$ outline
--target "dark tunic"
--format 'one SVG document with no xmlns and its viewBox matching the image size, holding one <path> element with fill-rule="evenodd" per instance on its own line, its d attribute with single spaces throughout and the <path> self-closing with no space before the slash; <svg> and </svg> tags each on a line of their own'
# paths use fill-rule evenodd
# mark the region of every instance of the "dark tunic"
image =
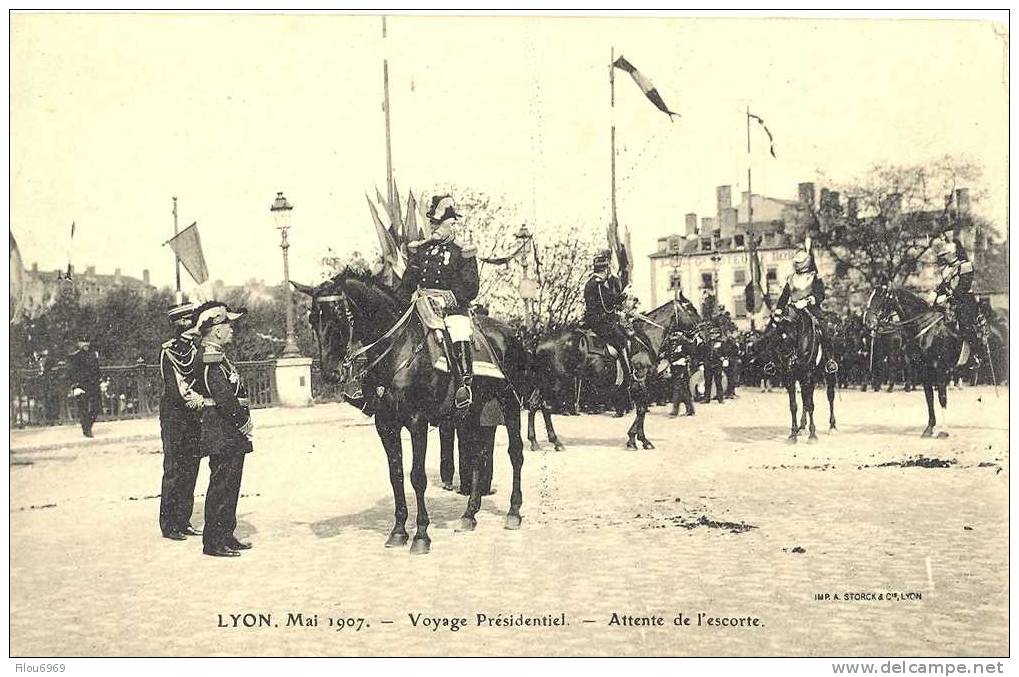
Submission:
<svg viewBox="0 0 1019 677">
<path fill-rule="evenodd" d="M 450 291 L 455 298 L 456 304 L 446 309 L 448 314 L 466 314 L 470 303 L 477 297 L 480 283 L 475 248 L 470 245 L 462 245 L 453 240 L 445 242 L 430 240 L 422 240 L 408 244 L 409 258 L 408 265 L 401 283 L 401 290 L 408 295 L 419 288 Z"/>
<path fill-rule="evenodd" d="M 163 535 L 189 526 L 194 504 L 194 490 L 197 477 L 200 457 L 199 445 L 203 399 L 194 387 L 199 374 L 200 359 L 194 342 L 178 337 L 162 344 L 159 361 L 164 390 L 160 402 L 160 426 L 164 458 L 160 498 L 159 522 Z"/>
<path fill-rule="evenodd" d="M 611 275 L 604 278 L 598 275 L 592 275 L 585 285 L 584 292 L 585 307 L 584 314 L 584 322 L 592 327 L 608 322 L 614 324 L 618 323 L 618 313 L 622 305 L 622 290 L 619 278 Z"/>
<path fill-rule="evenodd" d="M 217 346 L 205 345 L 200 352 L 202 356 L 202 377 L 195 382 L 196 390 L 205 400 L 201 426 L 200 451 L 202 456 L 222 454 L 243 454 L 252 451 L 252 445 L 247 435 L 252 429 L 247 392 L 239 373 Z"/>
</svg>

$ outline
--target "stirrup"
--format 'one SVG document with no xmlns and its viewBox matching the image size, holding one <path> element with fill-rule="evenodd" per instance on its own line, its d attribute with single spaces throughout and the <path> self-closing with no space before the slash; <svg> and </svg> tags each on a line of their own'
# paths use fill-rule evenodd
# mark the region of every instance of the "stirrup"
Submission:
<svg viewBox="0 0 1019 677">
<path fill-rule="evenodd" d="M 463 409 L 469 407 L 472 403 L 472 394 L 471 387 L 466 384 L 462 384 L 457 390 L 454 397 L 454 403 L 457 409 Z"/>
</svg>

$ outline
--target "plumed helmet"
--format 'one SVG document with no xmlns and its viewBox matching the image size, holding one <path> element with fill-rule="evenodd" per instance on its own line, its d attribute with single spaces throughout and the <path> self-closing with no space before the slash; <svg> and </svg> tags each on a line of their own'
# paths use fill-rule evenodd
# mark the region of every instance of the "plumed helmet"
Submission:
<svg viewBox="0 0 1019 677">
<path fill-rule="evenodd" d="M 944 242 L 938 247 L 937 255 L 938 261 L 945 264 L 954 262 L 958 257 L 958 253 L 956 245 L 954 242 Z"/>
<path fill-rule="evenodd" d="M 809 253 L 804 249 L 799 249 L 795 254 L 793 258 L 793 265 L 795 272 L 800 273 L 808 272 L 811 268 L 811 258 Z"/>
<path fill-rule="evenodd" d="M 197 334 L 204 335 L 214 326 L 233 322 L 241 318 L 247 312 L 245 308 L 240 308 L 235 311 L 229 308 L 227 304 L 216 301 L 210 301 L 200 305 L 193 311 L 192 320 L 192 327 L 185 333 L 191 335 Z"/>
<path fill-rule="evenodd" d="M 457 212 L 455 203 L 451 195 L 437 195 L 432 197 L 430 206 L 426 214 L 427 218 L 433 223 L 440 223 L 451 218 L 459 218 L 462 216 Z"/>
</svg>

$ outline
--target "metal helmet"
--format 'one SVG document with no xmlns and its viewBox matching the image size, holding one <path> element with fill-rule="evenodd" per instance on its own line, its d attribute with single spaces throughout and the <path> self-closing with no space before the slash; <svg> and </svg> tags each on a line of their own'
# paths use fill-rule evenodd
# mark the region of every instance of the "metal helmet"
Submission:
<svg viewBox="0 0 1019 677">
<path fill-rule="evenodd" d="M 809 253 L 805 249 L 800 249 L 795 253 L 793 260 L 793 265 L 795 272 L 800 273 L 808 272 L 811 268 L 811 258 Z"/>
<path fill-rule="evenodd" d="M 957 248 L 954 242 L 945 242 L 938 248 L 937 255 L 938 262 L 942 264 L 949 264 L 953 263 L 957 260 L 958 256 Z"/>
</svg>

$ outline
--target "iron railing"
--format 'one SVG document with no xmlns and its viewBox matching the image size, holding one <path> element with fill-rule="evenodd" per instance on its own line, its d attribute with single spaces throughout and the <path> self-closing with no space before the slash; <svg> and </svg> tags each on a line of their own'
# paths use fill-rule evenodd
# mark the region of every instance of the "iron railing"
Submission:
<svg viewBox="0 0 1019 677">
<path fill-rule="evenodd" d="M 49 370 L 29 369 L 11 369 L 10 374 L 10 427 L 16 427 L 69 423 L 76 420 L 76 406 L 67 377 L 65 364 Z M 118 420 L 157 415 L 163 385 L 158 365 L 140 363 L 135 365 L 118 365 L 100 366 L 100 420 Z M 234 362 L 248 389 L 252 409 L 274 406 L 278 400 L 274 360 Z"/>
</svg>

